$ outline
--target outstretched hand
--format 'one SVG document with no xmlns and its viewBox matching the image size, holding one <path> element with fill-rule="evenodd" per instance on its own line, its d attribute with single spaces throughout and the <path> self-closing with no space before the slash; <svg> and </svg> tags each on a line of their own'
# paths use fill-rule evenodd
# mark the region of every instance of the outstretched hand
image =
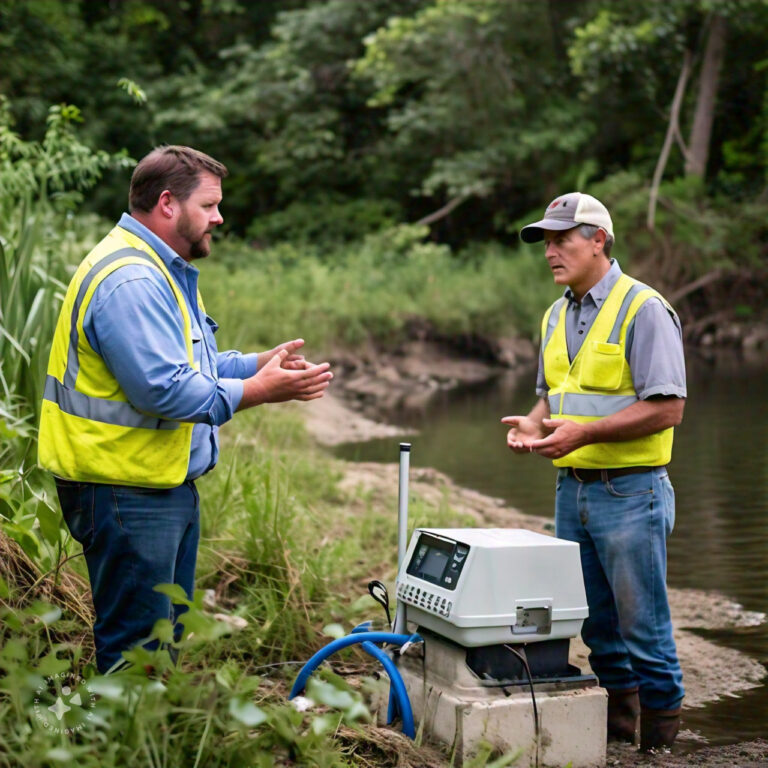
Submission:
<svg viewBox="0 0 768 768">
<path fill-rule="evenodd" d="M 273 403 L 291 400 L 312 400 L 322 397 L 333 377 L 329 362 L 315 365 L 303 360 L 289 360 L 294 353 L 287 347 L 294 342 L 289 342 L 273 355 L 270 360 L 253 376 L 243 381 L 244 387 L 243 397 L 240 404 L 240 409 L 264 403 Z"/>
<path fill-rule="evenodd" d="M 509 416 L 501 419 L 501 422 L 510 426 L 507 436 L 507 444 L 512 451 L 516 453 L 527 453 L 532 450 L 531 446 L 533 442 L 545 436 L 548 433 L 542 428 L 541 423 L 528 416 Z"/>
</svg>

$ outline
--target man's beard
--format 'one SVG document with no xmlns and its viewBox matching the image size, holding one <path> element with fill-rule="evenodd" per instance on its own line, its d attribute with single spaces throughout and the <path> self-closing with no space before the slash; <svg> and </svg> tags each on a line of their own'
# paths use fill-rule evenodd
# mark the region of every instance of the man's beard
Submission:
<svg viewBox="0 0 768 768">
<path fill-rule="evenodd" d="M 190 260 L 200 259 L 205 258 L 210 255 L 210 244 L 204 238 L 196 242 L 190 243 L 189 256 Z"/>
<path fill-rule="evenodd" d="M 205 258 L 210 255 L 210 240 L 206 240 L 205 234 L 209 234 L 207 230 L 199 240 L 192 240 L 195 234 L 192 230 L 189 219 L 185 211 L 182 211 L 178 226 L 178 234 L 184 238 L 189 244 L 189 254 L 188 258 L 192 260 Z"/>
</svg>

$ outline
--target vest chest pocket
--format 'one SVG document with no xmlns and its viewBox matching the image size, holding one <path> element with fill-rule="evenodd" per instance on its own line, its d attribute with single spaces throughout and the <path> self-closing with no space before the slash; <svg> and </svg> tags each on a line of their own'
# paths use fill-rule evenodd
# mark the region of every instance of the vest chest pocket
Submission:
<svg viewBox="0 0 768 768">
<path fill-rule="evenodd" d="M 612 391 L 620 388 L 624 369 L 625 361 L 621 345 L 606 342 L 594 341 L 584 350 L 579 373 L 579 384 L 581 388 Z"/>
</svg>

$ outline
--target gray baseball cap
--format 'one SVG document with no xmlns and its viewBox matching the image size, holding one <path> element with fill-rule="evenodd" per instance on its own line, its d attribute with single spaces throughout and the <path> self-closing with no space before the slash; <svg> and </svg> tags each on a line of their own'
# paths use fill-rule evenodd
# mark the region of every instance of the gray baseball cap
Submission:
<svg viewBox="0 0 768 768">
<path fill-rule="evenodd" d="M 525 226 L 520 233 L 521 239 L 527 243 L 534 243 L 544 240 L 544 230 L 557 231 L 570 229 L 581 224 L 588 224 L 602 228 L 615 240 L 611 217 L 606 207 L 598 200 L 590 195 L 578 192 L 572 192 L 555 198 L 547 207 L 544 216 L 541 220 Z"/>
</svg>

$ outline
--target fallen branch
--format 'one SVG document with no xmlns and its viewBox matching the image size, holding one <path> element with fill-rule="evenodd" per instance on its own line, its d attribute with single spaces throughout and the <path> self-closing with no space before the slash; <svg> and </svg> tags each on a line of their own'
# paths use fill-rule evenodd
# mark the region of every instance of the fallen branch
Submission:
<svg viewBox="0 0 768 768">
<path fill-rule="evenodd" d="M 732 272 L 727 272 L 721 269 L 716 269 L 679 288 L 668 296 L 670 303 L 674 304 L 686 296 L 704 287 L 720 280 L 728 275 L 732 275 Z"/>
<path fill-rule="evenodd" d="M 720 323 L 729 319 L 732 314 L 730 310 L 720 310 L 692 322 L 683 324 L 683 335 L 686 340 L 694 340 L 699 338 L 699 336 L 711 326 L 716 326 Z"/>
<path fill-rule="evenodd" d="M 465 196 L 458 196 L 452 199 L 446 204 L 439 209 L 417 221 L 415 225 L 430 225 L 450 214 L 457 207 L 468 199 L 468 196 L 464 195 Z"/>
</svg>

